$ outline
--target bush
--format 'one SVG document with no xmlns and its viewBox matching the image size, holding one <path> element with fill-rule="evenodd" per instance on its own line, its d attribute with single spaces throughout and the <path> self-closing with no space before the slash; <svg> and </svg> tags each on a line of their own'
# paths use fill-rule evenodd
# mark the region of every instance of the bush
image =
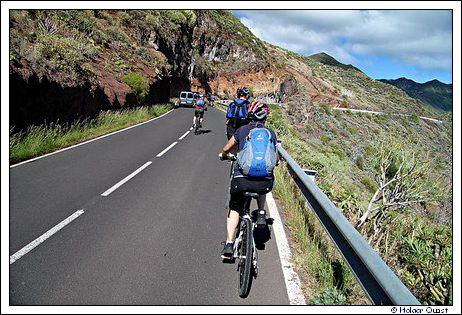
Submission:
<svg viewBox="0 0 462 315">
<path fill-rule="evenodd" d="M 330 140 L 329 136 L 325 134 L 322 134 L 320 140 L 325 144 L 327 144 Z"/>
<path fill-rule="evenodd" d="M 377 184 L 370 178 L 366 176 L 365 176 L 361 179 L 361 183 L 370 191 L 368 192 L 374 193 L 377 189 Z"/>
<path fill-rule="evenodd" d="M 318 295 L 309 302 L 308 305 L 344 305 L 346 302 L 346 298 L 342 292 L 335 288 L 328 288 L 320 294 Z"/>
<path fill-rule="evenodd" d="M 143 75 L 134 71 L 123 76 L 122 79 L 126 84 L 130 86 L 138 101 L 141 102 L 143 101 L 145 96 L 147 95 L 149 87 Z"/>
<path fill-rule="evenodd" d="M 121 41 L 119 42 L 127 43 L 129 42 L 129 38 L 128 37 L 119 27 L 115 26 L 109 26 L 106 31 L 107 35 L 112 39 L 116 41 Z"/>
<path fill-rule="evenodd" d="M 420 220 L 414 221 L 409 226 L 396 230 L 397 236 L 403 238 L 404 242 L 400 247 L 398 252 L 400 257 L 401 262 L 405 264 L 404 276 L 406 280 L 407 284 L 422 304 L 435 305 L 448 305 L 452 304 L 452 297 L 451 293 L 452 285 L 452 233 L 450 228 L 446 227 L 431 226 Z"/>
<path fill-rule="evenodd" d="M 415 114 L 412 114 L 410 117 L 411 121 L 416 122 L 414 123 L 418 123 L 420 121 L 420 117 Z"/>
<path fill-rule="evenodd" d="M 360 170 L 364 170 L 364 158 L 362 156 L 358 156 L 356 159 L 355 163 Z"/>
<path fill-rule="evenodd" d="M 326 114 L 330 115 L 331 113 L 331 109 L 329 105 L 324 103 L 320 104 L 320 106 L 324 111 Z"/>
</svg>

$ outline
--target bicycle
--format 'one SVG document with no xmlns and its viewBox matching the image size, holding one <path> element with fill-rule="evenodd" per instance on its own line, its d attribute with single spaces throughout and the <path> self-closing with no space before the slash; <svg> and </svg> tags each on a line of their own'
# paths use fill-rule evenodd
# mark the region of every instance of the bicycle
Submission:
<svg viewBox="0 0 462 315">
<path fill-rule="evenodd" d="M 203 120 L 203 115 L 205 110 L 206 112 L 207 108 L 203 108 L 202 110 L 202 114 L 197 108 L 195 111 L 194 116 L 195 114 L 194 125 L 194 134 L 196 135 L 200 133 L 200 129 L 202 126 L 200 121 L 202 117 Z"/>
<path fill-rule="evenodd" d="M 258 274 L 258 269 L 257 265 L 258 257 L 255 241 L 253 236 L 255 224 L 255 221 L 250 214 L 250 207 L 252 198 L 256 199 L 259 195 L 258 193 L 248 192 L 244 192 L 245 199 L 244 210 L 240 212 L 238 227 L 236 231 L 236 235 L 233 247 L 233 260 L 238 258 L 239 262 L 238 264 L 239 278 L 239 296 L 243 298 L 247 296 L 249 292 L 251 277 L 256 278 Z M 234 155 L 230 154 L 222 160 L 228 160 L 232 161 L 231 169 L 234 169 L 234 165 L 236 158 Z M 231 176 L 233 175 L 231 170 Z"/>
</svg>

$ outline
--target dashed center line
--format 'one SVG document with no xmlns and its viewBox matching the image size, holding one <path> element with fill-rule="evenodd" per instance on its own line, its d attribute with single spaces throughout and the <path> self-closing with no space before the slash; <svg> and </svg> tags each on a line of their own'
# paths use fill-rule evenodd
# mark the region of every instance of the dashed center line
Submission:
<svg viewBox="0 0 462 315">
<path fill-rule="evenodd" d="M 163 155 L 174 146 L 179 142 L 176 141 L 174 142 L 160 153 L 155 157 L 159 157 L 157 158 L 161 157 Z"/>
<path fill-rule="evenodd" d="M 46 240 L 65 226 L 71 222 L 85 212 L 82 208 L 81 210 L 77 211 L 73 214 L 48 231 L 18 251 L 14 254 L 10 256 L 10 264 L 14 263 L 17 260 L 26 254 Z"/>
<path fill-rule="evenodd" d="M 115 185 L 113 186 L 102 194 L 100 195 L 104 196 L 108 196 L 110 194 L 125 183 L 136 175 L 153 162 L 149 161 L 148 162 L 126 177 Z"/>
<path fill-rule="evenodd" d="M 184 134 L 178 139 L 181 140 L 185 137 L 186 137 L 186 134 L 187 136 L 190 132 L 191 131 L 186 131 L 188 132 L 184 132 L 186 133 Z"/>
</svg>

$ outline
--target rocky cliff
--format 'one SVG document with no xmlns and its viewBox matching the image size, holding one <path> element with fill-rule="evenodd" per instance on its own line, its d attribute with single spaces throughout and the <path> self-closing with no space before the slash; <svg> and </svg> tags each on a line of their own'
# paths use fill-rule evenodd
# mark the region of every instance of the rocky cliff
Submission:
<svg viewBox="0 0 462 315">
<path fill-rule="evenodd" d="M 94 115 L 101 110 L 142 105 L 129 83 L 123 78 L 129 73 L 140 73 L 147 90 L 143 103 L 148 104 L 168 102 L 169 98 L 177 96 L 180 91 L 193 89 L 205 92 L 213 92 L 209 82 L 212 78 L 218 82 L 223 78 L 234 80 L 234 72 L 245 72 L 268 67 L 268 57 L 262 42 L 256 37 L 229 12 L 220 10 L 19 10 L 10 12 L 10 95 L 15 97 L 10 98 L 10 124 L 18 129 L 34 124 L 59 120 L 63 122 Z"/>
</svg>

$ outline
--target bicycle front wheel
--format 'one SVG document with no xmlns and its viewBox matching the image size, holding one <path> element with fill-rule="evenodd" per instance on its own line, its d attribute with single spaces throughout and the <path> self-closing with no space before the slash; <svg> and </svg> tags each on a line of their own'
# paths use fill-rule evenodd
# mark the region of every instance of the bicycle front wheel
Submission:
<svg viewBox="0 0 462 315">
<path fill-rule="evenodd" d="M 242 229 L 243 232 L 241 245 L 239 255 L 240 253 L 239 270 L 239 297 L 247 297 L 249 290 L 249 283 L 251 275 L 252 263 L 252 250 L 253 238 L 251 228 L 251 223 L 250 219 L 246 218 L 244 220 L 243 218 Z"/>
</svg>

